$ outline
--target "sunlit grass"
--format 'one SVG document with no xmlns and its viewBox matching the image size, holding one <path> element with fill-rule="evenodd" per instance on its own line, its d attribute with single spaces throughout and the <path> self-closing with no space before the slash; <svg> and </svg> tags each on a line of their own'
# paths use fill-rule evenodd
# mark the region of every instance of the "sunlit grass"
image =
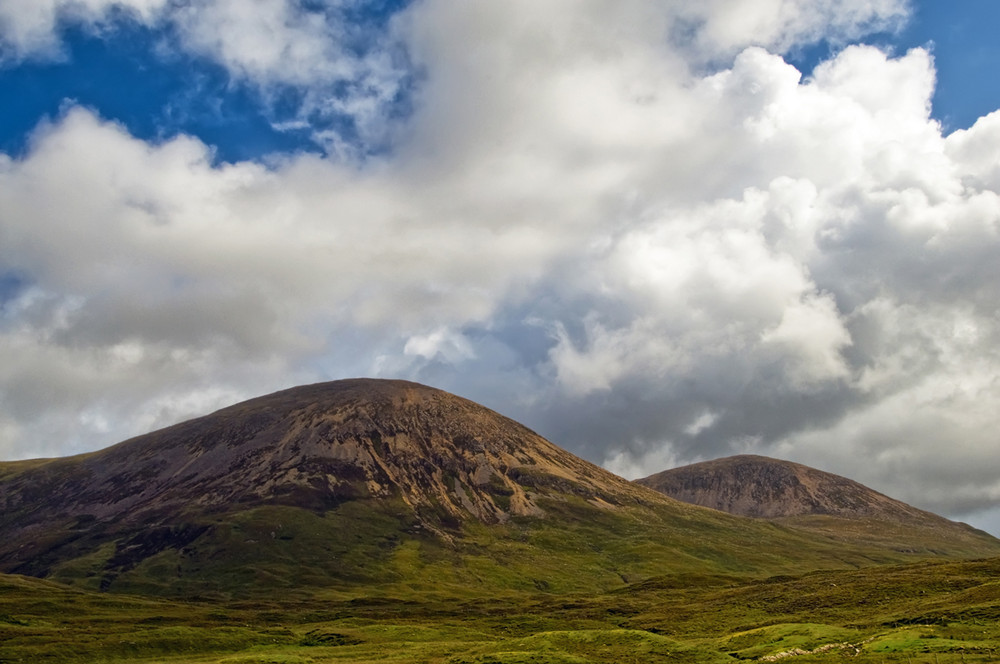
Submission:
<svg viewBox="0 0 1000 664">
<path fill-rule="evenodd" d="M 278 589 L 270 597 L 251 600 L 181 601 L 87 591 L 26 577 L 0 576 L 0 662 L 64 662 L 232 664 L 366 662 L 430 662 L 454 664 L 625 662 L 680 662 L 711 663 L 759 661 L 795 651 L 794 657 L 773 660 L 799 663 L 851 661 L 871 664 L 895 662 L 949 664 L 998 661 L 1000 654 L 1000 560 L 972 562 L 942 562 L 812 573 L 763 580 L 692 574 L 655 578 L 608 593 L 551 593 L 535 589 L 488 594 L 447 585 L 433 592 L 403 584 L 370 593 L 362 586 L 284 597 Z M 411 566 L 418 551 L 405 547 L 392 557 L 392 565 Z"/>
</svg>

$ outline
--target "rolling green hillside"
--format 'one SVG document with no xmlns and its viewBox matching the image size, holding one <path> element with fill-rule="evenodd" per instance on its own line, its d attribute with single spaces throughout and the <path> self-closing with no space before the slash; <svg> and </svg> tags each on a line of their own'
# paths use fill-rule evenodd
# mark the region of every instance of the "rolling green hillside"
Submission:
<svg viewBox="0 0 1000 664">
<path fill-rule="evenodd" d="M 423 662 L 478 664 L 664 662 L 735 664 L 740 661 L 896 663 L 994 663 L 1000 655 L 1000 559 L 982 561 L 936 562 L 811 573 L 750 581 L 729 576 L 689 575 L 653 578 L 606 593 L 497 592 L 472 595 L 396 588 L 392 594 L 370 594 L 360 587 L 353 593 L 321 593 L 305 599 L 280 593 L 251 602 L 180 601 L 85 591 L 27 577 L 0 575 L 0 662 L 121 662 L 194 664 Z"/>
</svg>

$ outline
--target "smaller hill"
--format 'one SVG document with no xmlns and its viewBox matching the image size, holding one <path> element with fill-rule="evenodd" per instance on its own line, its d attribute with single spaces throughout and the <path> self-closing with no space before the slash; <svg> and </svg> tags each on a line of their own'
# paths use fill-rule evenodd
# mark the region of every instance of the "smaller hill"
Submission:
<svg viewBox="0 0 1000 664">
<path fill-rule="evenodd" d="M 837 539 L 859 543 L 886 545 L 900 551 L 919 553 L 939 553 L 943 542 L 949 542 L 949 548 L 967 551 L 969 555 L 981 555 L 985 548 L 1000 548 L 1000 542 L 986 533 L 896 500 L 852 480 L 800 464 L 756 455 L 739 455 L 667 470 L 635 481 L 677 500 L 737 515 L 769 520 Z"/>
</svg>

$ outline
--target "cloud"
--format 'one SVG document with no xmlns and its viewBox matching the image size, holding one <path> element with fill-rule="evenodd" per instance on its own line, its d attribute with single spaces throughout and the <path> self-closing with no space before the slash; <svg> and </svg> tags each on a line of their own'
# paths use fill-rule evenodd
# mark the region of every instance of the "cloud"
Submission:
<svg viewBox="0 0 1000 664">
<path fill-rule="evenodd" d="M 935 82 L 934 61 L 924 49 L 894 55 L 866 45 L 847 46 L 812 72 L 798 72 L 780 53 L 820 39 L 848 41 L 870 30 L 895 27 L 905 14 L 904 3 L 445 3 L 428 0 L 405 8 L 359 51 L 338 7 L 269 2 L 171 4 L 169 15 L 182 48 L 224 64 L 235 77 L 271 91 L 290 85 L 320 100 L 343 81 L 375 81 L 367 92 L 339 97 L 340 111 L 363 121 L 392 148 L 356 161 L 295 153 L 260 163 L 219 164 L 194 136 L 145 143 L 91 109 L 73 108 L 38 129 L 23 157 L 0 157 L 0 264 L 4 275 L 0 292 L 0 445 L 6 458 L 90 449 L 249 396 L 300 382 L 357 375 L 404 376 L 450 389 L 524 421 L 559 444 L 631 477 L 739 451 L 776 454 L 860 479 L 887 493 L 950 514 L 993 513 L 1000 500 L 990 469 L 1000 382 L 996 305 L 1000 280 L 1000 114 L 947 136 L 928 113 Z M 389 108 L 402 72 L 421 72 L 405 118 Z M 398 46 L 407 62 L 381 59 Z"/>
<path fill-rule="evenodd" d="M 486 230 L 435 207 L 433 196 L 401 185 L 398 174 L 368 175 L 316 157 L 298 156 L 270 170 L 257 164 L 215 165 L 205 144 L 184 136 L 153 146 L 131 136 L 121 126 L 100 120 L 89 109 L 73 108 L 52 124 L 40 127 L 23 159 L 0 158 L 0 205 L 5 209 L 0 264 L 27 283 L 3 304 L 3 396 L 16 421 L 31 422 L 59 409 L 87 411 L 88 394 L 124 396 L 119 416 L 85 417 L 73 437 L 104 437 L 93 422 L 118 421 L 115 431 L 138 430 L 122 423 L 135 398 L 152 398 L 142 390 L 165 391 L 170 402 L 186 389 L 241 396 L 316 376 L 315 356 L 337 355 L 329 346 L 360 331 L 364 341 L 347 355 L 374 358 L 380 339 L 398 343 L 404 354 L 464 357 L 469 349 L 446 326 L 488 319 L 503 291 L 519 287 L 530 275 L 508 270 L 517 261 L 542 263 L 553 248 L 544 235 L 522 225 Z M 355 361 L 337 368 L 338 375 L 369 373 L 373 361 Z M 152 425 L 195 412 L 150 406 L 163 415 L 142 422 Z"/>
<path fill-rule="evenodd" d="M 909 15 L 909 2 L 895 0 L 861 0 L 804 2 L 779 0 L 762 0 L 755 2 L 732 2 L 728 0 L 711 0 L 697 3 L 678 3 L 680 32 L 694 48 L 696 54 L 712 59 L 736 53 L 751 45 L 760 46 L 776 52 L 785 52 L 796 47 L 825 40 L 840 46 L 869 34 L 900 29 Z"/>
<path fill-rule="evenodd" d="M 192 0 L 184 3 L 158 0 L 12 0 L 0 6 L 0 65 L 31 59 L 67 59 L 62 39 L 66 27 L 77 27 L 112 40 L 120 30 L 140 26 L 157 34 L 159 55 L 169 60 L 179 55 L 204 59 L 223 68 L 234 85 L 244 85 L 257 92 L 275 130 L 310 128 L 313 139 L 329 153 L 345 159 L 359 159 L 369 152 L 384 149 L 394 128 L 393 117 L 406 97 L 413 73 L 390 25 L 373 20 L 359 22 L 350 20 L 365 8 L 365 2 L 302 3 L 297 0 Z"/>
<path fill-rule="evenodd" d="M 80 24 L 96 30 L 110 21 L 125 19 L 146 23 L 156 21 L 168 4 L 168 0 L 6 0 L 0 7 L 0 65 L 7 61 L 18 61 L 29 58 L 61 58 L 62 50 L 60 30 L 66 24 Z"/>
<path fill-rule="evenodd" d="M 568 92 L 600 98 L 608 85 L 632 85 L 631 95 L 648 98 L 664 94 L 642 69 L 686 68 L 697 62 L 722 62 L 752 44 L 780 52 L 823 39 L 842 44 L 869 32 L 898 28 L 909 13 L 906 0 L 821 0 L 713 1 L 694 4 L 677 0 L 661 3 L 630 0 L 606 7 L 588 5 L 584 11 L 568 2 L 550 2 L 543 8 L 519 1 L 500 8 L 429 1 L 394 13 L 362 0 L 305 3 L 297 0 L 188 0 L 12 0 L 0 7 L 0 62 L 64 57 L 62 39 L 66 26 L 81 26 L 92 32 L 111 34 L 124 25 L 139 25 L 160 32 L 162 53 L 175 51 L 214 62 L 225 69 L 233 81 L 259 91 L 276 128 L 311 126 L 313 139 L 330 154 L 354 160 L 385 149 L 395 141 L 399 116 L 424 70 L 443 71 L 452 85 L 466 77 L 450 75 L 464 69 L 467 75 L 491 66 L 490 77 L 501 74 L 506 51 L 517 48 L 515 76 L 526 74 L 521 87 L 534 93 L 530 71 L 533 63 L 553 74 L 549 57 L 592 78 L 588 87 L 568 80 L 550 90 L 554 96 Z M 478 94 L 473 103 L 483 106 L 499 100 L 472 81 L 466 80 Z M 452 88 L 436 98 L 454 103 L 462 89 Z M 625 35 L 638 47 L 628 54 L 618 47 Z M 609 120 L 621 108 L 609 104 L 601 109 Z M 632 81 L 617 80 L 624 63 Z M 666 36 L 673 36 L 675 50 L 663 47 Z M 614 55 L 597 68 L 593 58 Z M 573 67 L 572 58 L 583 56 L 583 68 Z M 604 34 L 598 27 L 615 25 L 617 30 Z M 489 86 L 500 92 L 513 92 L 508 86 Z"/>
<path fill-rule="evenodd" d="M 389 26 L 368 26 L 350 21 L 351 13 L 365 3 L 341 2 L 308 4 L 292 0 L 198 0 L 179 6 L 170 14 L 170 24 L 183 50 L 219 63 L 233 79 L 259 90 L 269 106 L 275 128 L 312 126 L 314 139 L 329 151 L 342 157 L 355 158 L 369 150 L 384 147 L 392 130 L 391 114 L 405 95 L 411 73 L 404 51 Z"/>
</svg>

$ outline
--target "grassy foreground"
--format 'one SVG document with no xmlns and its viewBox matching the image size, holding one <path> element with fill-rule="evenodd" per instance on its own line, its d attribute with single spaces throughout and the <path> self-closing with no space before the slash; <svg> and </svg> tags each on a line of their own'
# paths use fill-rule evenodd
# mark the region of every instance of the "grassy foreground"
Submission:
<svg viewBox="0 0 1000 664">
<path fill-rule="evenodd" d="M 176 601 L 88 591 L 26 577 L 0 575 L 0 662 L 109 662 L 217 663 L 436 662 L 455 664 L 630 662 L 731 662 L 743 661 L 905 663 L 1000 662 L 1000 559 L 966 562 L 929 562 L 753 580 L 700 574 L 658 577 L 611 592 L 587 594 L 515 591 L 483 598 L 458 587 L 427 591 L 399 585 L 353 592 L 325 590 L 316 595 L 249 601 Z"/>
</svg>

